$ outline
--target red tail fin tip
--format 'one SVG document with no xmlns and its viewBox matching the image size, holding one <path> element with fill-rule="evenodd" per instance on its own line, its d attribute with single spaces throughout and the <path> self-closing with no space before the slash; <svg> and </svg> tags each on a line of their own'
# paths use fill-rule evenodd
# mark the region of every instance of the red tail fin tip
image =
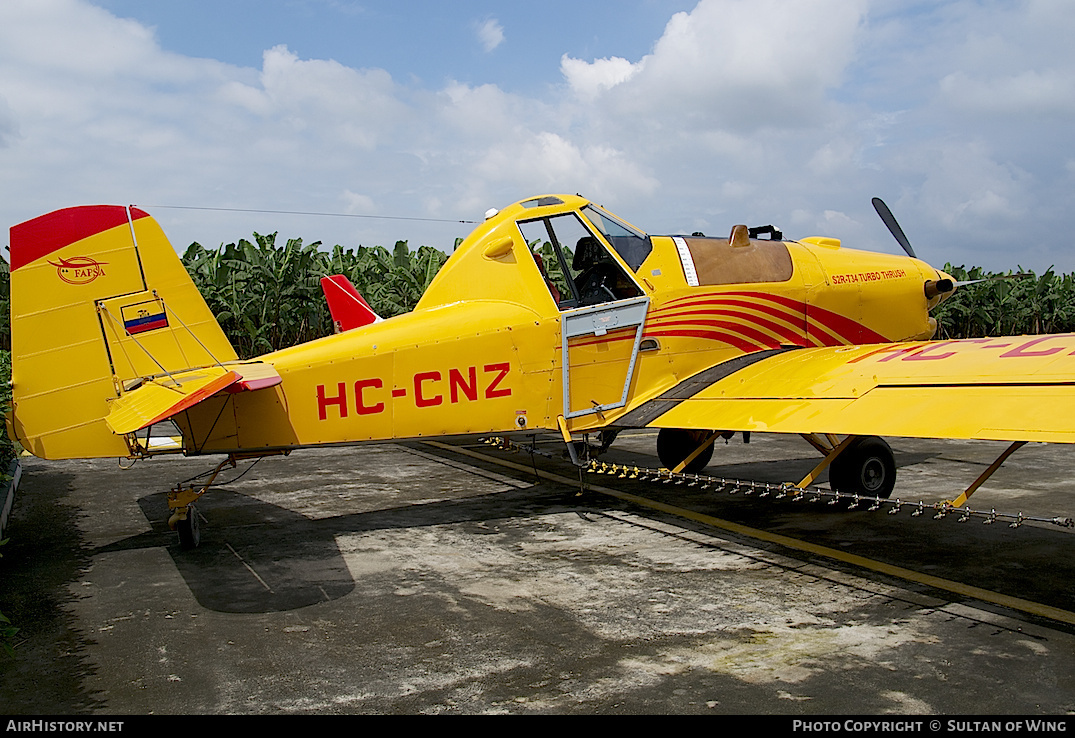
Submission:
<svg viewBox="0 0 1075 738">
<path fill-rule="evenodd" d="M 327 301 L 336 333 L 344 332 L 383 320 L 372 309 L 344 274 L 321 277 L 320 282 Z"/>
</svg>

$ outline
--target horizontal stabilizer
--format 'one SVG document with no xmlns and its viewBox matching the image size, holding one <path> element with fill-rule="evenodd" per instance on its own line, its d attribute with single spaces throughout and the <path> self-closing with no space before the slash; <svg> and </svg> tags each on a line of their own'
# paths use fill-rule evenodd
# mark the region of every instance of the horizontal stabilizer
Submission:
<svg viewBox="0 0 1075 738">
<path fill-rule="evenodd" d="M 111 403 L 111 409 L 105 420 L 109 428 L 118 435 L 132 433 L 169 418 L 190 408 L 217 393 L 225 390 L 229 392 L 252 391 L 273 386 L 281 382 L 280 376 L 271 365 L 262 363 L 235 364 L 227 368 L 218 366 L 175 373 L 148 381 Z"/>
<path fill-rule="evenodd" d="M 231 365 L 227 365 L 228 369 L 240 375 L 238 381 L 226 388 L 228 392 L 233 393 L 244 391 L 253 391 L 274 386 L 281 383 L 282 379 L 275 369 L 271 364 L 258 361 Z"/>
</svg>

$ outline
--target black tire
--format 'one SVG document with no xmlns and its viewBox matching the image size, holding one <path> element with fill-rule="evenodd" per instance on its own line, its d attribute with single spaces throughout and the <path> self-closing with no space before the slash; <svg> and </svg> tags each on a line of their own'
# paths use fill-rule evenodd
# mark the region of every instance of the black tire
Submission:
<svg viewBox="0 0 1075 738">
<path fill-rule="evenodd" d="M 669 470 L 673 469 L 681 463 L 710 434 L 706 431 L 699 431 L 679 429 L 661 429 L 658 434 L 657 445 L 657 452 L 662 465 Z M 683 473 L 698 473 L 710 463 L 713 453 L 713 444 L 711 444 L 685 467 Z"/>
<path fill-rule="evenodd" d="M 187 550 L 196 548 L 200 542 L 200 527 L 198 521 L 198 516 L 194 507 L 190 505 L 186 518 L 179 520 L 176 524 L 176 528 L 179 538 L 180 548 Z"/>
<path fill-rule="evenodd" d="M 866 496 L 887 499 L 893 491 L 896 477 L 896 468 L 892 451 L 888 443 L 879 437 L 860 437 L 851 443 L 844 451 L 830 466 L 830 487 L 841 494 Z"/>
</svg>

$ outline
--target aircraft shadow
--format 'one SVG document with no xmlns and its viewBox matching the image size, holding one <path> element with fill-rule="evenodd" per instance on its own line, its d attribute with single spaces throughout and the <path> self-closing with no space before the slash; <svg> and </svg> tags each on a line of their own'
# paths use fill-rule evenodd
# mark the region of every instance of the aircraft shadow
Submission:
<svg viewBox="0 0 1075 738">
<path fill-rule="evenodd" d="M 486 522 L 586 510 L 593 512 L 621 505 L 610 499 L 574 496 L 574 490 L 557 484 L 541 484 L 462 498 L 407 504 L 316 519 L 233 490 L 215 489 L 198 503 L 203 518 L 201 547 L 192 551 L 180 550 L 176 534 L 167 528 L 168 511 L 163 495 L 156 493 L 139 497 L 138 504 L 152 530 L 108 545 L 80 551 L 83 556 L 116 551 L 159 548 L 167 551 L 194 597 L 205 609 L 234 613 L 265 613 L 291 610 L 337 599 L 355 591 L 356 583 L 337 541 L 340 536 L 374 531 L 473 523 L 477 532 L 487 530 Z M 924 518 L 856 513 L 833 517 L 827 507 L 791 507 L 766 501 L 671 486 L 657 489 L 660 497 L 673 497 L 675 504 L 725 514 L 733 506 L 744 524 L 794 535 L 809 535 L 820 543 L 887 560 L 929 567 L 932 573 L 961 580 L 971 573 L 978 584 L 1005 591 L 1019 581 L 1018 595 L 1066 608 L 1073 608 L 1070 595 L 1057 593 L 1052 576 L 1031 587 L 1022 574 L 1027 570 L 1068 572 L 1072 567 L 1055 559 L 1059 533 L 1051 529 L 1024 528 L 1018 536 L 1007 535 L 1005 526 L 944 525 Z M 807 472 L 817 461 L 813 458 L 711 465 L 705 473 L 727 477 L 779 482 Z M 936 454 L 895 452 L 898 466 L 920 463 Z M 652 487 L 638 490 L 652 496 Z M 991 562 L 983 573 L 981 561 Z M 624 479 L 626 490 L 635 487 Z"/>
<path fill-rule="evenodd" d="M 356 584 L 336 541 L 339 535 L 389 529 L 399 529 L 556 513 L 574 509 L 562 491 L 533 487 L 463 498 L 315 519 L 234 491 L 214 490 L 199 501 L 197 509 L 202 518 L 200 547 L 192 550 L 180 549 L 176 534 L 167 527 L 168 510 L 162 494 L 147 495 L 137 501 L 153 530 L 94 550 L 93 554 L 153 547 L 165 547 L 198 603 L 210 610 L 235 613 L 260 613 L 291 610 L 339 598 L 352 592 Z"/>
<path fill-rule="evenodd" d="M 193 550 L 180 550 L 176 534 L 167 527 L 168 509 L 163 495 L 156 493 L 143 496 L 137 502 L 152 530 L 96 549 L 93 553 L 148 548 L 165 548 L 197 601 L 208 609 L 222 612 L 257 613 L 292 610 L 342 597 L 352 592 L 356 584 L 336 541 L 340 534 L 506 519 L 578 509 L 578 500 L 568 501 L 563 491 L 539 485 L 464 498 L 413 504 L 318 519 L 229 489 L 215 489 L 196 504 L 202 527 L 201 545 Z M 814 457 L 743 463 L 712 464 L 703 472 L 711 476 L 779 482 L 801 478 L 818 462 Z M 898 466 L 921 462 L 929 455 L 896 452 Z"/>
</svg>

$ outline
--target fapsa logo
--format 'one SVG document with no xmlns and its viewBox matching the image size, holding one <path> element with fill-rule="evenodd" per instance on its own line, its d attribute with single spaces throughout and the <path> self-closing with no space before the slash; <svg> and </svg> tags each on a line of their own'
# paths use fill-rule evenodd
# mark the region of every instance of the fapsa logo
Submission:
<svg viewBox="0 0 1075 738">
<path fill-rule="evenodd" d="M 102 266 L 107 262 L 99 262 L 91 257 L 77 256 L 69 259 L 62 259 L 58 262 L 49 261 L 48 263 L 56 268 L 59 278 L 68 284 L 79 285 L 87 284 L 106 274 Z"/>
</svg>

